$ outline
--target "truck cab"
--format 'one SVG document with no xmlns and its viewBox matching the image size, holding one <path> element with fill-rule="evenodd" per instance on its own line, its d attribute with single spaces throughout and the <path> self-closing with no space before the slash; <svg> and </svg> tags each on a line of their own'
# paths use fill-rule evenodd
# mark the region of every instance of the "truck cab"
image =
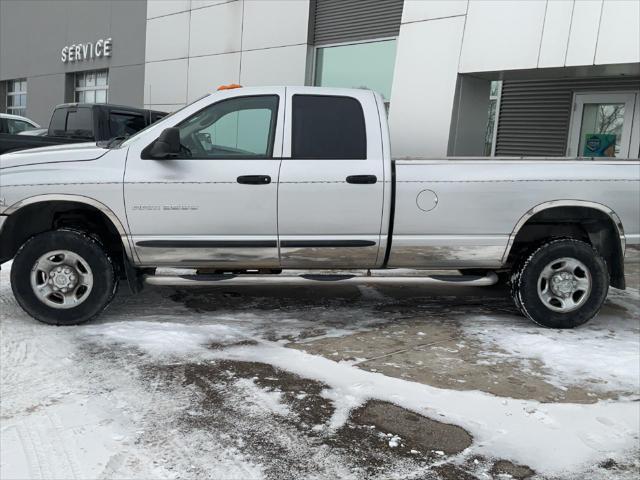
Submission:
<svg viewBox="0 0 640 480">
<path fill-rule="evenodd" d="M 288 87 L 284 88 L 251 88 L 219 92 L 214 103 L 204 101 L 175 114 L 173 122 L 180 145 L 179 151 L 166 153 L 151 141 L 163 129 L 161 124 L 122 145 L 129 146 L 125 186 L 126 212 L 136 253 L 143 265 L 174 265 L 188 259 L 194 265 L 231 268 L 343 268 L 347 267 L 374 268 L 382 264 L 385 246 L 381 212 L 390 208 L 384 197 L 390 194 L 390 158 L 385 123 L 384 105 L 380 96 L 368 90 L 354 91 Z"/>
</svg>

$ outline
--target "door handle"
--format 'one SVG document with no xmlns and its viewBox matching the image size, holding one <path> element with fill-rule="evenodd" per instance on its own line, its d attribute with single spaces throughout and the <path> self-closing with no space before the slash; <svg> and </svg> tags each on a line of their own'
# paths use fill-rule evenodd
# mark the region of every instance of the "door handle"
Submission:
<svg viewBox="0 0 640 480">
<path fill-rule="evenodd" d="M 239 184 L 260 185 L 265 185 L 271 183 L 271 177 L 267 175 L 246 175 L 237 177 L 237 181 Z"/>
<path fill-rule="evenodd" d="M 354 184 L 375 184 L 377 181 L 377 177 L 374 175 L 351 175 L 346 178 L 347 183 Z"/>
</svg>

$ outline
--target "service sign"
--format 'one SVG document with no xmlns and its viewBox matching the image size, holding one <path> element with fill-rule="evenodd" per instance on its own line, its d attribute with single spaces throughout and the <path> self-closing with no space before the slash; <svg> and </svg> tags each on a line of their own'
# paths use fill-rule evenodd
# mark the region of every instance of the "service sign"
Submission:
<svg viewBox="0 0 640 480">
<path fill-rule="evenodd" d="M 106 39 L 100 39 L 93 43 L 91 42 L 78 44 L 74 44 L 63 47 L 61 51 L 61 61 L 64 63 L 85 61 L 108 57 L 111 57 L 113 45 L 112 38 L 108 38 Z"/>
</svg>

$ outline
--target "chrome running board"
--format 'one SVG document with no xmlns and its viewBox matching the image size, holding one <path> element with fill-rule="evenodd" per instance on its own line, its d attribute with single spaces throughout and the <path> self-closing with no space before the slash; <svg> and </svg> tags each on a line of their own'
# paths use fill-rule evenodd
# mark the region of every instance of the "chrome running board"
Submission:
<svg viewBox="0 0 640 480">
<path fill-rule="evenodd" d="M 391 284 L 400 285 L 448 285 L 471 286 L 490 286 L 498 283 L 498 275 L 494 272 L 489 272 L 485 276 L 457 275 L 407 276 L 376 276 L 325 274 L 283 275 L 273 274 L 263 274 L 259 275 L 247 274 L 191 275 L 149 275 L 144 277 L 145 283 L 149 285 L 164 286 L 218 286 L 222 285 L 235 286 L 282 285 L 337 284 L 366 285 L 387 285 Z"/>
</svg>

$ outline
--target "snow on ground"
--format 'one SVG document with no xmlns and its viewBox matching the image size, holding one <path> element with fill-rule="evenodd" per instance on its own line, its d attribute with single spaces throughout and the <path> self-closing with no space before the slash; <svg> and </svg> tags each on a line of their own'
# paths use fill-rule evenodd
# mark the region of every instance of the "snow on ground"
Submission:
<svg viewBox="0 0 640 480">
<path fill-rule="evenodd" d="M 569 384 L 579 385 L 588 382 L 596 388 L 640 393 L 640 321 L 629 321 L 629 318 L 640 319 L 640 304 L 637 291 L 623 292 L 612 290 L 609 297 L 609 302 L 616 307 L 616 314 L 608 313 L 601 314 L 598 319 L 578 329 L 566 330 L 541 329 L 533 325 L 529 328 L 505 328 L 505 322 L 498 319 L 485 316 L 478 317 L 478 322 L 468 322 L 464 324 L 465 333 L 480 339 L 489 347 L 495 347 L 511 356 L 540 360 L 551 373 L 546 377 L 549 382 L 561 388 Z M 485 359 L 499 362 L 504 354 L 487 347 Z M 621 316 L 620 312 L 625 312 L 625 317 Z"/>
<path fill-rule="evenodd" d="M 359 303 L 282 310 L 244 309 L 240 314 L 224 309 L 197 313 L 166 297 L 168 290 L 148 290 L 139 297 L 119 297 L 109 311 L 95 324 L 69 328 L 46 327 L 30 319 L 18 308 L 8 286 L 8 268 L 0 273 L 0 403 L 1 478 L 185 478 L 192 472 L 211 478 L 270 478 L 259 455 L 247 455 L 242 447 L 247 431 L 235 434 L 174 427 L 176 411 L 197 421 L 202 412 L 193 405 L 202 400 L 187 384 L 181 389 L 169 389 L 160 378 L 147 373 L 154 367 L 169 369 L 222 361 L 259 362 L 325 384 L 322 397 L 331 401 L 335 410 L 322 426 L 314 425 L 312 431 L 336 432 L 347 420 L 350 412 L 372 398 L 389 402 L 439 421 L 460 425 L 475 437 L 472 446 L 463 454 L 509 459 L 547 475 L 578 478 L 602 460 L 628 461 L 637 455 L 640 419 L 640 345 L 638 316 L 640 299 L 637 291 L 612 292 L 612 304 L 621 314 L 608 314 L 582 329 L 559 332 L 526 325 L 505 314 L 490 316 L 462 309 L 444 315 L 464 316 L 464 333 L 512 355 L 543 361 L 554 384 L 603 382 L 626 393 L 620 399 L 589 404 L 556 404 L 504 398 L 477 391 L 447 390 L 363 370 L 348 362 L 337 362 L 285 346 L 289 338 L 348 335 L 389 322 L 382 314 Z M 278 390 L 261 386 L 255 379 L 235 378 L 229 373 L 232 389 L 221 391 L 215 378 L 197 378 L 228 404 L 235 404 L 260 435 L 291 435 L 276 425 L 294 416 Z M 329 466 L 326 478 L 360 478 L 338 456 L 325 450 L 318 453 Z M 300 436 L 285 440 L 288 450 L 308 452 Z M 488 347 L 484 361 L 501 361 L 496 351 Z M 367 286 L 364 291 L 379 303 L 386 300 Z"/>
<path fill-rule="evenodd" d="M 268 363 L 306 378 L 318 380 L 332 387 L 326 395 L 337 407 L 329 426 L 334 431 L 345 423 L 350 411 L 370 399 L 387 401 L 424 415 L 456 424 L 466 429 L 476 438 L 477 444 L 472 448 L 476 453 L 501 456 L 529 466 L 543 473 L 554 474 L 576 471 L 595 460 L 603 460 L 626 450 L 631 450 L 637 445 L 640 420 L 640 405 L 633 401 L 600 402 L 589 405 L 557 404 L 543 404 L 533 401 L 504 399 L 480 392 L 444 390 L 358 369 L 345 362 L 336 362 L 285 347 L 275 342 L 261 341 L 258 345 L 242 346 L 213 351 L 204 347 L 216 338 L 210 336 L 208 327 L 201 327 L 199 341 L 195 341 L 197 327 L 178 324 L 163 324 L 157 335 L 149 336 L 150 325 L 133 322 L 125 326 L 106 324 L 90 328 L 91 335 L 99 335 L 106 341 L 123 342 L 141 347 L 154 354 L 164 347 L 166 353 L 198 355 L 200 359 L 220 359 Z M 168 343 L 163 336 L 168 330 L 173 341 Z M 203 346 L 198 353 L 194 348 L 194 342 Z M 177 341 L 184 330 L 186 342 Z M 526 431 L 526 442 L 521 441 Z M 169 343 L 175 347 L 167 350 Z"/>
</svg>

